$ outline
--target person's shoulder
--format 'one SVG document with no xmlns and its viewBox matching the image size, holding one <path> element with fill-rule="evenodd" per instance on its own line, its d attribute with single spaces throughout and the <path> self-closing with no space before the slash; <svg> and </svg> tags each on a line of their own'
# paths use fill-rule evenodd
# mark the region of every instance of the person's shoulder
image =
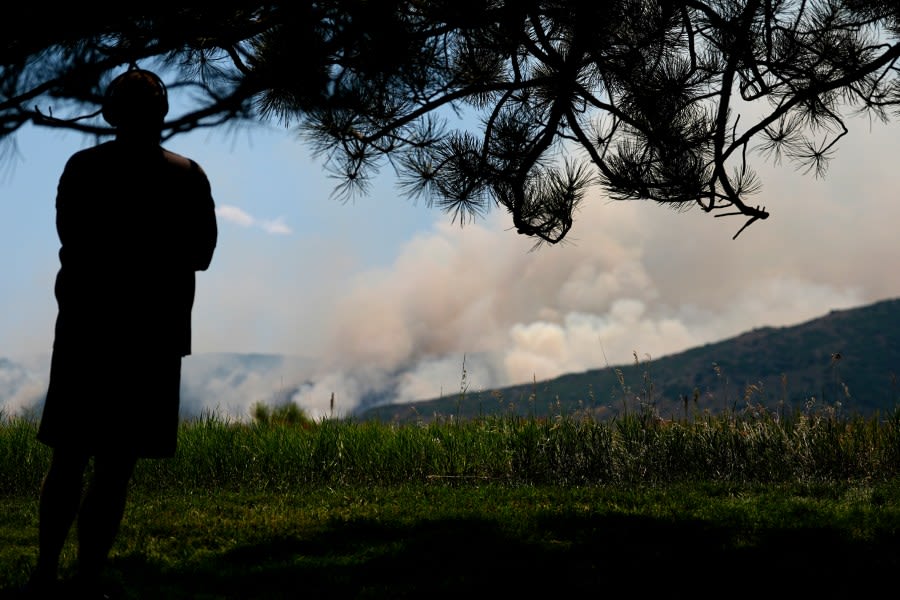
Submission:
<svg viewBox="0 0 900 600">
<path fill-rule="evenodd" d="M 110 156 L 115 156 L 115 149 L 110 141 L 79 150 L 70 155 L 66 162 L 66 170 L 79 170 L 88 168 L 92 165 L 99 165 L 104 163 L 108 160 Z"/>
<path fill-rule="evenodd" d="M 180 170 L 187 172 L 194 172 L 205 176 L 205 173 L 201 166 L 193 159 L 167 149 L 163 148 L 163 156 L 167 163 Z"/>
<path fill-rule="evenodd" d="M 86 161 L 103 157 L 115 153 L 114 143 L 111 141 L 107 141 L 102 143 L 76 151 L 69 157 L 69 161 L 76 161 L 74 162 Z"/>
</svg>

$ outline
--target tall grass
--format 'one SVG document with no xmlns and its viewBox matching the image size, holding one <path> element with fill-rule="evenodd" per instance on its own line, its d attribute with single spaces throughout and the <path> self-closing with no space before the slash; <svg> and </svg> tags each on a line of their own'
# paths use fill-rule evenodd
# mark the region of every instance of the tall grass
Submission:
<svg viewBox="0 0 900 600">
<path fill-rule="evenodd" d="M 776 414 L 761 409 L 665 421 L 649 410 L 636 411 L 611 420 L 598 420 L 585 413 L 544 418 L 503 415 L 463 421 L 450 417 L 405 426 L 349 419 L 277 419 L 270 413 L 252 423 L 234 422 L 211 413 L 181 424 L 177 455 L 173 459 L 140 461 L 133 485 L 155 492 L 222 489 L 283 492 L 315 486 L 374 485 L 436 481 L 466 483 L 491 482 L 513 485 L 663 484 L 685 482 L 767 483 L 870 482 L 890 480 L 900 475 L 900 409 L 886 416 L 843 417 L 828 409 L 810 409 L 793 414 Z M 36 422 L 0 415 L 0 495 L 34 494 L 49 461 L 49 451 L 35 440 Z"/>
<path fill-rule="evenodd" d="M 11 417 L 0 410 L 0 495 L 20 495 L 24 493 L 30 493 L 39 486 L 48 465 L 50 454 L 46 447 L 36 441 L 37 424 L 33 417 Z"/>
</svg>

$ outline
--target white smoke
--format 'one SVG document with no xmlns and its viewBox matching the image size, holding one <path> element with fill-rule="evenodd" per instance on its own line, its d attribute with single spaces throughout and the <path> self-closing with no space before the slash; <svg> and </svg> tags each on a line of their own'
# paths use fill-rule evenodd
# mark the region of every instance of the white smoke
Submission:
<svg viewBox="0 0 900 600">
<path fill-rule="evenodd" d="M 900 174 L 866 157 L 900 155 L 900 137 L 886 127 L 869 133 L 857 127 L 844 141 L 825 181 L 783 169 L 760 168 L 765 188 L 755 201 L 770 208 L 772 216 L 730 239 L 744 222 L 736 218 L 715 219 L 699 210 L 682 213 L 644 202 L 610 203 L 597 191 L 584 202 L 566 243 L 532 250 L 534 241 L 509 230 L 509 218 L 498 211 L 461 229 L 437 213 L 432 227 L 412 237 L 378 268 L 366 267 L 362 255 L 395 246 L 380 227 L 366 221 L 366 207 L 346 207 L 344 221 L 320 227 L 328 235 L 297 231 L 291 236 L 258 235 L 265 241 L 243 243 L 224 221 L 213 267 L 198 277 L 198 299 L 195 308 L 195 352 L 186 365 L 210 351 L 261 352 L 307 358 L 270 364 L 234 362 L 225 367 L 185 368 L 186 407 L 193 411 L 205 407 L 245 417 L 253 403 L 286 395 L 317 417 L 334 412 L 349 415 L 363 403 L 402 402 L 456 394 L 463 385 L 472 391 L 551 378 L 564 373 L 632 362 L 634 356 L 655 358 L 763 326 L 791 325 L 841 309 L 900 295 L 900 281 L 892 273 L 898 258 L 896 233 L 900 204 L 894 202 Z M 22 391 L 0 406 L 20 405 L 30 392 Z M 259 228 L 235 227 L 246 234 Z M 401 204 L 390 210 L 414 210 Z"/>
<path fill-rule="evenodd" d="M 830 310 L 864 304 L 868 299 L 860 282 L 832 283 L 809 275 L 804 262 L 787 269 L 775 245 L 761 247 L 751 235 L 733 243 L 723 223 L 699 233 L 694 229 L 683 245 L 676 244 L 676 220 L 704 219 L 704 214 L 654 216 L 646 207 L 633 204 L 608 205 L 596 200 L 584 206 L 574 231 L 577 243 L 530 252 L 531 242 L 502 230 L 503 218 L 459 229 L 442 222 L 407 244 L 390 267 L 361 273 L 352 280 L 327 316 L 324 352 L 326 375 L 315 379 L 317 384 L 295 396 L 301 405 L 320 412 L 333 391 L 344 407 L 354 407 L 369 390 L 389 389 L 393 402 L 439 397 L 460 387 L 462 355 L 478 356 L 466 363 L 468 386 L 479 389 L 551 378 L 564 373 L 630 362 L 635 354 L 654 358 L 735 335 L 753 327 L 787 325 L 820 316 Z M 757 256 L 757 269 L 740 259 L 749 251 Z"/>
<path fill-rule="evenodd" d="M 33 416 L 33 413 L 43 400 L 46 389 L 46 374 L 49 369 L 49 356 L 39 355 L 24 357 L 14 362 L 7 359 L 0 358 L 0 412 L 4 417 L 21 416 L 26 415 Z"/>
</svg>

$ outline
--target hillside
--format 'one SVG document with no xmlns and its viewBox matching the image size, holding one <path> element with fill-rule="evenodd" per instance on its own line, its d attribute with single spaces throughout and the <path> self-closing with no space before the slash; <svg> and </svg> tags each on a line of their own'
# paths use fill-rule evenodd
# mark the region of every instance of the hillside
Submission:
<svg viewBox="0 0 900 600">
<path fill-rule="evenodd" d="M 641 402 L 655 405 L 662 417 L 679 417 L 697 411 L 743 410 L 749 400 L 772 409 L 801 407 L 810 403 L 837 407 L 845 413 L 866 415 L 893 409 L 898 397 L 896 374 L 900 372 L 900 299 L 892 299 L 857 308 L 831 312 L 819 318 L 795 326 L 758 328 L 733 338 L 641 363 L 608 367 L 568 374 L 549 380 L 398 405 L 378 406 L 360 414 L 358 418 L 403 422 L 431 418 L 436 415 L 466 418 L 506 411 L 540 416 L 585 409 L 602 418 L 639 408 Z"/>
</svg>

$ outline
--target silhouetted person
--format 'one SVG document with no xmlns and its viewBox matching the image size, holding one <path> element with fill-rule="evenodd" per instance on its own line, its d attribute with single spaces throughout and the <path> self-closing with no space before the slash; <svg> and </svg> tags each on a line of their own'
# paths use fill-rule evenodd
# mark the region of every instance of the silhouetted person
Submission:
<svg viewBox="0 0 900 600">
<path fill-rule="evenodd" d="M 195 292 L 195 272 L 208 269 L 217 241 L 216 217 L 208 179 L 198 163 L 160 147 L 161 129 L 168 107 L 166 87 L 154 73 L 134 68 L 115 78 L 106 91 L 103 117 L 116 128 L 116 139 L 73 154 L 67 163 L 57 186 L 56 223 L 61 245 L 55 291 L 58 308 L 48 390 L 37 437 L 52 449 L 52 461 L 42 486 L 39 514 L 39 559 L 28 588 L 37 591 L 56 585 L 59 557 L 69 532 L 77 518 L 78 568 L 76 576 L 86 594 L 98 582 L 123 516 L 127 488 L 139 457 L 172 457 L 176 448 L 182 358 L 191 353 L 191 315 Z M 92 478 L 83 495 L 83 478 L 92 459 Z"/>
</svg>

